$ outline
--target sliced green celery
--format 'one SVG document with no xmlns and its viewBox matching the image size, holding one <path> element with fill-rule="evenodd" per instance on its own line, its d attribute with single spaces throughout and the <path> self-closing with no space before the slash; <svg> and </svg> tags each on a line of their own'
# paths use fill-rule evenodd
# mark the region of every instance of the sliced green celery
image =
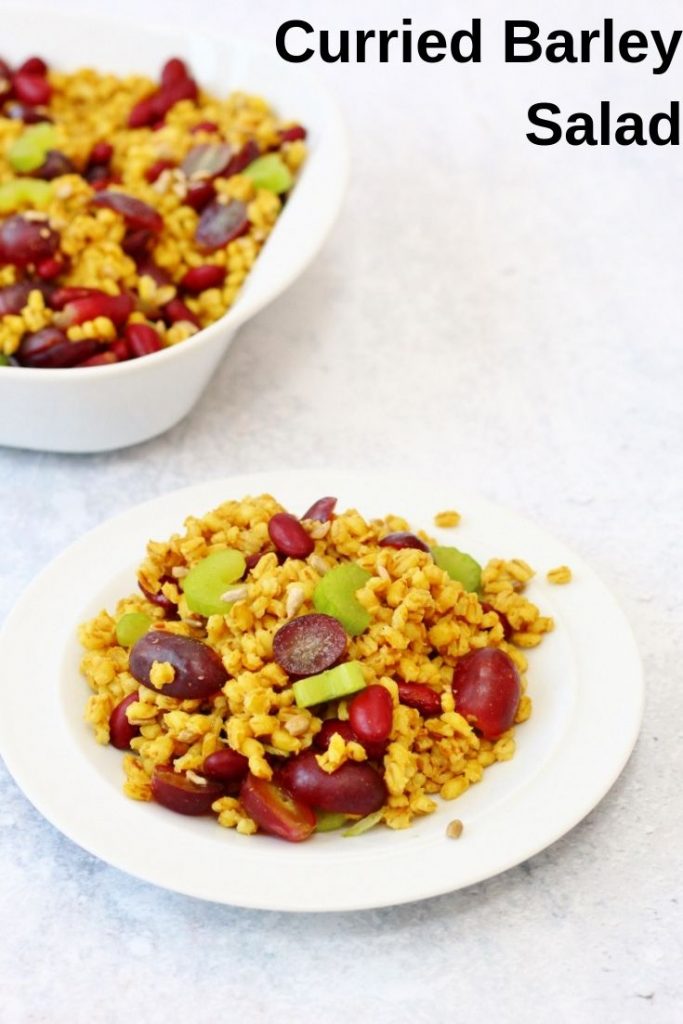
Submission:
<svg viewBox="0 0 683 1024">
<path fill-rule="evenodd" d="M 141 612 L 133 612 L 124 614 L 117 622 L 115 631 L 118 644 L 124 647 L 132 647 L 141 637 L 147 633 L 152 625 L 152 621 L 149 616 Z"/>
<path fill-rule="evenodd" d="M 296 705 L 300 707 L 307 707 L 338 699 L 356 692 L 364 688 L 366 684 L 360 663 L 356 661 L 348 661 L 316 675 L 297 680 L 292 687 L 294 693 Z"/>
<path fill-rule="evenodd" d="M 357 821 L 348 829 L 343 834 L 344 837 L 354 837 L 360 835 L 369 830 L 379 823 L 382 819 L 383 815 L 382 809 L 371 813 Z"/>
<path fill-rule="evenodd" d="M 227 614 L 233 604 L 222 599 L 222 595 L 245 574 L 246 566 L 244 555 L 235 549 L 225 549 L 211 553 L 195 565 L 180 582 L 190 610 L 207 617 L 216 614 Z"/>
<path fill-rule="evenodd" d="M 347 824 L 348 820 L 348 816 L 343 813 L 319 810 L 315 812 L 317 821 L 316 828 L 316 832 L 325 832 L 337 830 Z"/>
<path fill-rule="evenodd" d="M 242 173 L 251 180 L 256 187 L 268 190 L 278 194 L 284 193 L 290 189 L 293 183 L 293 177 L 287 166 L 279 155 L 274 153 L 260 157 L 247 166 Z"/>
<path fill-rule="evenodd" d="M 481 565 L 470 555 L 460 551 L 456 547 L 440 546 L 435 546 L 431 550 L 435 563 L 449 575 L 451 579 L 461 583 L 465 590 L 475 592 L 479 590 L 481 583 Z"/>
<path fill-rule="evenodd" d="M 370 615 L 355 596 L 357 591 L 364 586 L 371 577 L 371 574 L 356 564 L 350 562 L 335 567 L 325 574 L 316 585 L 313 596 L 313 601 L 316 611 L 336 618 L 350 636 L 357 636 L 364 632 L 370 622 Z"/>
</svg>

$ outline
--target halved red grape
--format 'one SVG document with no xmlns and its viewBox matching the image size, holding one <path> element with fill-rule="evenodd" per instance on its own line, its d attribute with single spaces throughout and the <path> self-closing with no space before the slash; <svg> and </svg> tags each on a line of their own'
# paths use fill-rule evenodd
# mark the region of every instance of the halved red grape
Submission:
<svg viewBox="0 0 683 1024">
<path fill-rule="evenodd" d="M 513 724 L 521 693 L 520 679 L 512 659 L 503 651 L 497 648 L 479 648 L 458 659 L 455 667 L 452 686 L 455 698 L 457 712 L 467 718 L 486 739 L 495 740 Z"/>
<path fill-rule="evenodd" d="M 427 544 L 413 533 L 405 531 L 390 533 L 378 541 L 379 546 L 400 549 L 411 548 L 429 552 L 430 548 Z"/>
<path fill-rule="evenodd" d="M 166 766 L 157 766 L 152 777 L 152 793 L 155 801 L 166 808 L 177 813 L 194 816 L 208 814 L 214 801 L 223 795 L 222 784 L 208 780 L 203 785 L 194 781 Z"/>
<path fill-rule="evenodd" d="M 70 368 L 95 355 L 102 349 L 104 343 L 95 339 L 85 339 L 75 342 L 69 341 L 62 331 L 54 327 L 45 327 L 38 331 L 24 336 L 16 353 L 16 358 L 20 365 L 33 368 Z"/>
<path fill-rule="evenodd" d="M 31 172 L 31 176 L 43 180 L 50 181 L 61 176 L 75 173 L 75 168 L 73 163 L 68 156 L 58 150 L 49 150 L 46 154 L 45 159 L 41 165 L 35 170 Z"/>
<path fill-rule="evenodd" d="M 316 500 L 304 514 L 301 518 L 303 520 L 312 520 L 322 522 L 327 522 L 332 519 L 338 498 L 328 496 Z"/>
<path fill-rule="evenodd" d="M 0 317 L 9 314 L 18 314 L 26 306 L 29 295 L 34 286 L 31 282 L 25 281 L 20 281 L 0 288 Z"/>
<path fill-rule="evenodd" d="M 163 229 L 163 220 L 161 216 L 153 207 L 139 199 L 122 192 L 101 191 L 91 201 L 94 206 L 109 208 L 120 214 L 124 219 L 129 227 L 133 229 L 145 229 L 158 233 Z"/>
<path fill-rule="evenodd" d="M 230 242 L 248 231 L 249 227 L 249 222 L 246 205 L 238 200 L 231 200 L 227 203 L 222 203 L 217 200 L 205 207 L 200 217 L 195 233 L 195 241 L 206 251 L 213 251 L 225 247 Z"/>
<path fill-rule="evenodd" d="M 46 220 L 32 220 L 17 214 L 5 219 L 0 226 L 0 263 L 4 262 L 19 267 L 24 267 L 53 256 L 59 246 L 60 239 L 58 233 L 51 229 Z"/>
<path fill-rule="evenodd" d="M 161 631 L 152 631 L 143 636 L 132 648 L 130 654 L 130 672 L 138 682 L 167 696 L 183 699 L 201 699 L 212 695 L 224 685 L 228 677 L 220 657 L 214 650 L 200 640 Z M 169 663 L 175 672 L 174 680 L 162 687 L 157 687 L 149 680 L 153 662 Z"/>
<path fill-rule="evenodd" d="M 257 824 L 262 831 L 291 842 L 299 842 L 308 838 L 316 828 L 316 817 L 311 808 L 288 793 L 274 783 L 249 774 L 242 785 L 240 792 L 240 801 L 245 811 Z"/>
<path fill-rule="evenodd" d="M 274 636 L 273 645 L 273 656 L 276 662 L 290 675 L 301 677 L 315 675 L 336 664 L 345 653 L 347 648 L 347 637 L 343 628 L 337 620 L 325 614 L 313 613 L 295 618 L 280 628 Z"/>
<path fill-rule="evenodd" d="M 374 768 L 365 762 L 346 762 L 332 773 L 327 773 L 319 766 L 314 751 L 307 751 L 291 758 L 279 774 L 279 779 L 284 787 L 296 798 L 313 807 L 363 816 L 381 808 L 386 801 L 387 791 L 384 780 Z"/>
<path fill-rule="evenodd" d="M 233 148 L 227 143 L 206 143 L 195 146 L 188 152 L 181 165 L 181 169 L 188 178 L 210 179 L 221 175 L 227 168 L 233 156 Z"/>
<path fill-rule="evenodd" d="M 242 147 L 231 159 L 224 173 L 225 178 L 241 172 L 260 155 L 260 150 L 258 145 L 255 140 L 249 139 Z"/>
</svg>

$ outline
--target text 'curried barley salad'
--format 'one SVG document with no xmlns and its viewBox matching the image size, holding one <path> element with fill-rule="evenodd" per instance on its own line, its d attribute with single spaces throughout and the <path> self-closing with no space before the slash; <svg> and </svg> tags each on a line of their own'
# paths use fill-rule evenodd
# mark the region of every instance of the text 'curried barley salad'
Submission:
<svg viewBox="0 0 683 1024">
<path fill-rule="evenodd" d="M 0 364 L 43 369 L 105 365 L 147 355 L 185 340 L 224 315 L 233 302 L 276 221 L 306 154 L 305 127 L 281 120 L 263 99 L 236 91 L 224 99 L 203 91 L 182 59 L 168 59 L 157 83 L 142 75 L 117 76 L 89 69 L 69 73 L 50 69 L 40 57 L 31 57 L 15 69 L 0 58 Z"/>
<path fill-rule="evenodd" d="M 320 498 L 300 519 L 285 510 L 271 495 L 228 501 L 202 518 L 187 518 L 184 533 L 150 543 L 137 575 L 140 592 L 120 599 L 113 615 L 105 610 L 81 627 L 82 670 L 92 690 L 85 713 L 98 741 L 123 750 L 126 795 L 188 815 L 213 814 L 220 825 L 248 835 L 260 831 L 291 841 L 302 841 L 316 831 L 340 830 L 354 836 L 380 823 L 398 830 L 436 809 L 435 794 L 450 801 L 481 780 L 486 768 L 515 754 L 514 726 L 528 720 L 533 706 L 526 690 L 526 650 L 537 646 L 554 625 L 523 593 L 534 572 L 523 560 L 492 559 L 483 569 L 468 553 L 435 542 L 395 515 L 367 521 L 354 508 L 338 515 L 334 497 Z M 435 522 L 457 525 L 458 513 L 442 513 Z M 461 822 L 452 822 L 447 835 L 461 835 Z"/>
</svg>

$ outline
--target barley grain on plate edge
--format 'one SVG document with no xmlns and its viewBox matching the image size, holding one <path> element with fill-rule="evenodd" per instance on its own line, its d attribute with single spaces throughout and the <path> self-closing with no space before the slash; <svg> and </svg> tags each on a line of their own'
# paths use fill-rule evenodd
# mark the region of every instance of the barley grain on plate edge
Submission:
<svg viewBox="0 0 683 1024">
<path fill-rule="evenodd" d="M 406 521 L 394 515 L 368 522 L 354 509 L 336 515 L 336 499 L 320 499 L 299 520 L 269 495 L 227 502 L 204 516 L 187 518 L 184 533 L 150 543 L 137 575 L 141 593 L 120 599 L 113 614 L 104 611 L 81 627 L 82 670 L 92 690 L 85 715 L 99 741 L 124 750 L 125 794 L 185 814 L 214 814 L 219 824 L 246 834 L 261 830 L 295 842 L 356 820 L 346 834 L 355 835 L 381 823 L 398 830 L 436 809 L 435 793 L 452 800 L 482 778 L 487 767 L 514 755 L 513 727 L 531 715 L 524 649 L 537 646 L 553 625 L 522 593 L 533 572 L 522 560 L 492 559 L 482 570 L 470 556 L 412 532 Z M 449 511 L 446 519 L 454 526 L 460 517 Z"/>
<path fill-rule="evenodd" d="M 51 70 L 35 56 L 13 70 L 0 58 L 0 365 L 54 368 L 108 364 L 146 355 L 183 341 L 227 312 L 274 224 L 306 154 L 304 127 L 281 121 L 263 99 L 236 92 L 222 100 L 202 91 L 184 63 L 176 57 L 165 62 L 159 84 L 138 74 L 123 78 L 89 69 L 68 73 Z"/>
</svg>

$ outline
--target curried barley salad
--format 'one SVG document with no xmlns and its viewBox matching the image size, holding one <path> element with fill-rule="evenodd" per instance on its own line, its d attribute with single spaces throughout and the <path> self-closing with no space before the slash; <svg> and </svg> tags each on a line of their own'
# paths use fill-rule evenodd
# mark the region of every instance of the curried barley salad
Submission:
<svg viewBox="0 0 683 1024">
<path fill-rule="evenodd" d="M 203 91 L 184 62 L 176 57 L 166 61 L 157 83 L 141 75 L 120 77 L 86 68 L 70 73 L 49 69 L 43 60 L 34 56 L 15 69 L 0 58 L 0 363 L 36 368 L 58 368 L 106 365 L 145 355 L 182 342 L 229 310 L 280 212 L 306 154 L 304 126 L 281 120 L 263 99 L 237 92 L 221 99 Z"/>
<path fill-rule="evenodd" d="M 456 546 L 440 545 L 396 515 L 366 521 L 354 508 L 338 515 L 334 497 L 320 498 L 299 520 L 269 495 L 226 502 L 204 516 L 187 518 L 183 531 L 164 541 L 150 541 L 138 574 L 139 593 L 121 598 L 113 612 L 103 611 L 80 628 L 83 673 L 92 691 L 85 713 L 98 741 L 123 751 L 124 791 L 131 799 L 156 802 L 175 813 L 213 815 L 220 825 L 246 835 L 261 831 L 291 841 L 302 841 L 317 831 L 342 830 L 342 835 L 357 835 L 376 825 L 400 830 L 437 809 L 436 795 L 450 801 L 481 780 L 486 769 L 515 755 L 514 728 L 531 716 L 532 702 L 526 691 L 527 650 L 538 645 L 554 625 L 523 593 L 534 572 L 523 560 L 494 558 L 483 567 Z M 451 511 L 435 521 L 455 527 L 461 516 Z M 454 839 L 463 831 L 458 820 L 444 832 Z"/>
</svg>

